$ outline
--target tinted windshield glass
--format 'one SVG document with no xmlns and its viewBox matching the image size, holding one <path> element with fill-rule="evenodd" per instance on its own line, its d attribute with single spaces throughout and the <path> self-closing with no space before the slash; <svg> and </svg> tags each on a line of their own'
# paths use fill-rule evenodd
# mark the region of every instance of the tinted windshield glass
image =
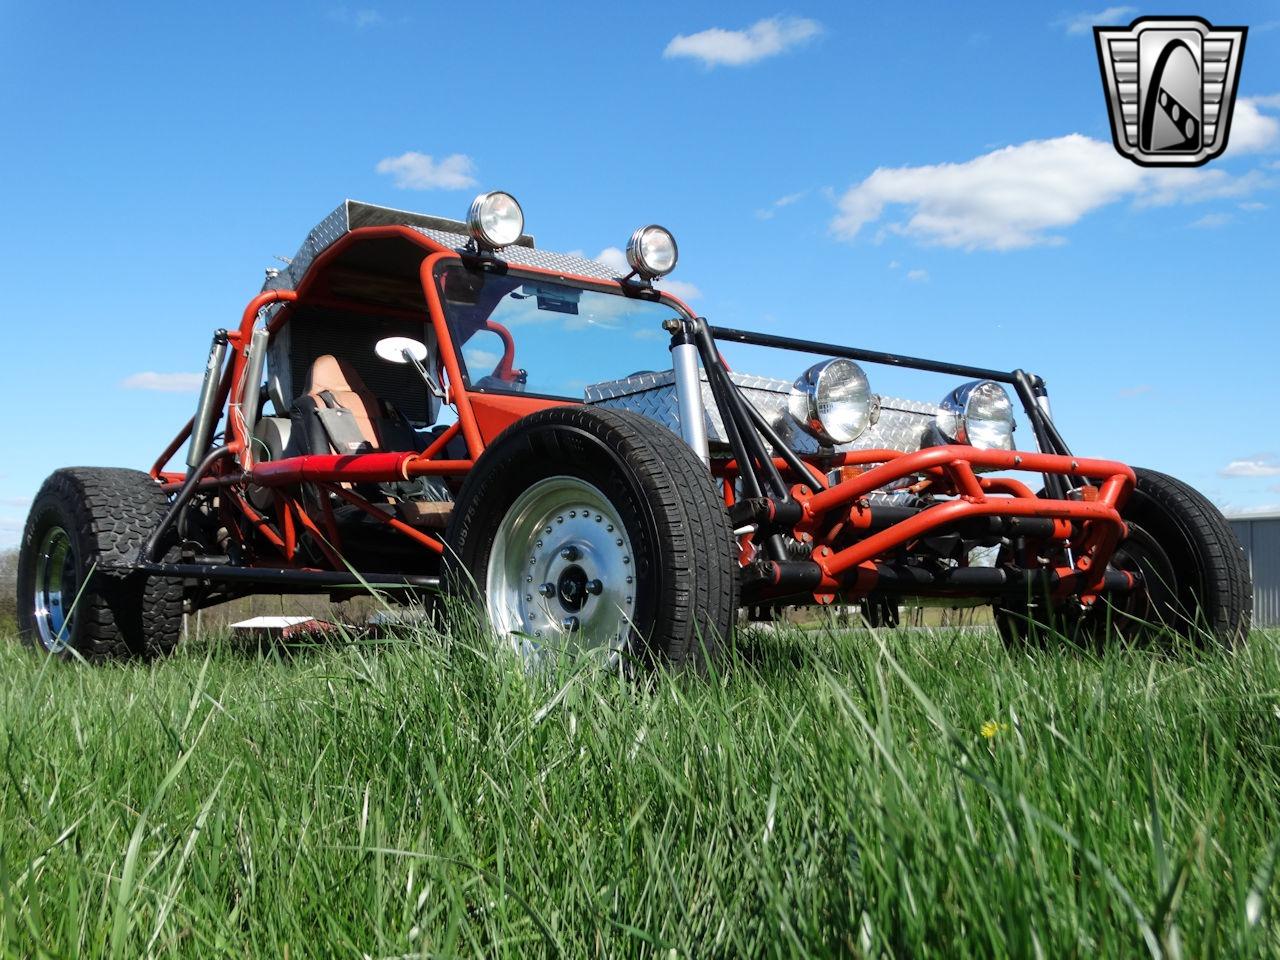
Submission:
<svg viewBox="0 0 1280 960">
<path fill-rule="evenodd" d="M 581 400 L 587 385 L 622 378 L 640 371 L 670 369 L 669 335 L 660 328 L 663 321 L 676 315 L 674 310 L 661 304 L 544 281 L 473 272 L 454 265 L 440 274 L 441 300 L 472 389 L 530 393 Z"/>
</svg>

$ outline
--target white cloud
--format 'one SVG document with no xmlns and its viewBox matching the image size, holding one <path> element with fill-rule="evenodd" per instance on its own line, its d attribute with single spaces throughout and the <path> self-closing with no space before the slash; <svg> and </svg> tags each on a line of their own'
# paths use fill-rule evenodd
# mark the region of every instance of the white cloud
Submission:
<svg viewBox="0 0 1280 960">
<path fill-rule="evenodd" d="M 1267 516 L 1280 514 L 1280 503 L 1272 503 L 1258 506 L 1246 507 L 1236 507 L 1230 504 L 1224 507 L 1223 512 L 1229 519 L 1241 519 L 1259 516 Z"/>
<path fill-rule="evenodd" d="M 686 301 L 696 299 L 702 296 L 702 292 L 695 284 L 685 281 L 665 278 L 655 281 L 655 286 L 664 291 L 671 294 L 680 299 Z"/>
<path fill-rule="evenodd" d="M 914 282 L 924 282 L 928 281 L 929 277 L 927 270 L 917 268 L 908 270 L 905 276 L 907 280 Z"/>
<path fill-rule="evenodd" d="M 663 52 L 665 58 L 688 57 L 700 60 L 709 68 L 719 65 L 742 66 L 782 53 L 788 49 L 811 39 L 822 32 L 821 24 L 811 19 L 788 17 L 774 17 L 760 20 L 744 30 L 728 30 L 721 28 L 712 28 L 689 35 L 678 35 L 671 40 Z"/>
<path fill-rule="evenodd" d="M 469 347 L 464 352 L 464 358 L 473 373 L 482 370 L 490 370 L 496 367 L 501 358 L 499 354 L 482 349 Z"/>
<path fill-rule="evenodd" d="M 1195 203 L 1218 199 L 1229 199 L 1242 197 L 1271 186 L 1275 183 L 1260 170 L 1253 170 L 1240 175 L 1232 175 L 1220 169 L 1173 169 L 1148 170 L 1149 178 L 1142 185 L 1143 192 L 1133 201 L 1137 207 L 1163 206 L 1179 203 Z"/>
<path fill-rule="evenodd" d="M 1267 204 L 1255 201 L 1251 201 L 1241 203 L 1237 206 L 1243 211 L 1250 212 L 1257 212 L 1267 209 Z"/>
<path fill-rule="evenodd" d="M 854 239 L 864 226 L 882 219 L 887 207 L 907 207 L 906 221 L 888 224 L 887 229 L 925 243 L 966 249 L 1008 250 L 1064 241 L 1055 231 L 1071 226 L 1096 208 L 1127 199 L 1139 206 L 1156 206 L 1244 196 L 1271 183 L 1258 169 L 1237 177 L 1220 170 L 1143 168 L 1118 155 L 1112 145 L 1077 133 L 1052 139 L 1029 141 L 995 150 L 964 162 L 878 169 L 839 197 L 831 229 L 841 239 Z"/>
<path fill-rule="evenodd" d="M 1280 109 L 1280 95 L 1240 98 L 1235 105 L 1232 116 L 1227 149 L 1225 155 L 1231 155 L 1268 150 L 1280 139 L 1280 120 L 1260 112 L 1265 109 Z"/>
<path fill-rule="evenodd" d="M 1252 478 L 1280 476 L 1280 464 L 1273 455 L 1260 455 L 1252 458 L 1235 460 L 1219 471 L 1219 476 L 1234 478 Z"/>
<path fill-rule="evenodd" d="M 1153 389 L 1152 385 L 1142 384 L 1120 389 L 1117 394 L 1123 398 L 1132 398 L 1150 393 Z"/>
<path fill-rule="evenodd" d="M 476 184 L 476 168 L 471 158 L 463 154 L 452 154 L 437 162 L 430 155 L 409 151 L 399 156 L 382 159 L 376 166 L 376 173 L 391 175 L 396 188 L 417 190 L 440 189 L 462 189 Z"/>
<path fill-rule="evenodd" d="M 16 508 L 26 508 L 30 506 L 32 501 L 32 497 L 5 497 L 0 499 L 0 506 Z"/>
<path fill-rule="evenodd" d="M 165 392 L 193 392 L 199 389 L 203 380 L 203 374 L 182 372 L 162 373 L 148 371 L 132 374 L 120 382 L 120 386 L 126 389 Z"/>
<path fill-rule="evenodd" d="M 1089 32 L 1094 24 L 1106 25 L 1128 23 L 1132 14 L 1136 12 L 1136 8 L 1131 6 L 1112 6 L 1096 12 L 1082 12 L 1055 20 L 1053 25 L 1062 27 L 1069 35 L 1077 35 Z"/>
<path fill-rule="evenodd" d="M 757 218 L 764 220 L 772 219 L 776 214 L 778 210 L 791 205 L 805 197 L 809 191 L 805 190 L 783 196 L 775 200 L 767 207 L 756 211 Z"/>
<path fill-rule="evenodd" d="M 615 276 L 624 276 L 631 272 L 631 268 L 626 258 L 624 251 L 617 247 L 610 246 L 602 250 L 594 259 L 604 264 L 615 272 Z"/>
<path fill-rule="evenodd" d="M 379 10 L 371 8 L 358 8 L 354 9 L 344 6 L 338 6 L 330 9 L 328 16 L 332 21 L 362 29 L 378 25 L 385 22 L 385 18 Z"/>
<path fill-rule="evenodd" d="M 1209 213 L 1192 222 L 1191 226 L 1195 228 L 1208 229 L 1215 229 L 1223 227 L 1231 223 L 1233 218 L 1230 214 L 1224 213 Z"/>
</svg>

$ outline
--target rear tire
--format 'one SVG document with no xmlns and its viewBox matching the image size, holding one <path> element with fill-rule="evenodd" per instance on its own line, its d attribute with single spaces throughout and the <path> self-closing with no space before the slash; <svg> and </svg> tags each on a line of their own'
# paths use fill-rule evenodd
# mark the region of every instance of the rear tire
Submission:
<svg viewBox="0 0 1280 960">
<path fill-rule="evenodd" d="M 44 483 L 34 501 L 24 532 L 18 566 L 18 627 L 22 641 L 64 659 L 79 656 L 94 663 L 113 658 L 162 655 L 171 652 L 179 638 L 183 608 L 182 582 L 150 578 L 120 570 L 133 562 L 168 507 L 168 498 L 149 475 L 133 470 L 102 468 L 69 468 L 56 471 Z"/>
<path fill-rule="evenodd" d="M 1184 482 L 1156 471 L 1137 469 L 1137 486 L 1121 513 L 1130 527 L 1130 534 L 1118 547 L 1111 566 L 1142 575 L 1143 586 L 1131 594 L 1100 598 L 1085 614 L 1075 614 L 1032 599 L 1009 601 L 996 607 L 996 622 L 1007 642 L 1018 644 L 1045 633 L 1061 632 L 1083 643 L 1099 646 L 1114 637 L 1140 642 L 1160 633 L 1173 633 L 1202 646 L 1231 647 L 1246 640 L 1252 615 L 1252 586 L 1246 555 L 1222 514 L 1209 500 Z"/>
<path fill-rule="evenodd" d="M 706 465 L 671 431 L 634 413 L 566 405 L 534 413 L 505 430 L 479 460 L 459 495 L 447 539 L 454 552 L 448 563 L 448 583 L 484 608 L 492 626 L 529 659 L 535 660 L 553 648 L 603 645 L 626 653 L 645 666 L 666 665 L 703 669 L 730 635 L 738 610 L 738 569 L 728 517 Z"/>
</svg>

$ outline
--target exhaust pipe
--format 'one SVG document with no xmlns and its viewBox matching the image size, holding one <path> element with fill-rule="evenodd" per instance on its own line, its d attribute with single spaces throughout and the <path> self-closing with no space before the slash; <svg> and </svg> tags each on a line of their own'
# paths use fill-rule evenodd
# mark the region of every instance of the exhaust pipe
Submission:
<svg viewBox="0 0 1280 960">
<path fill-rule="evenodd" d="M 215 407 L 221 381 L 222 370 L 228 347 L 228 330 L 218 329 L 214 334 L 194 419 L 186 461 L 188 468 L 193 469 L 200 464 L 207 452 L 218 412 Z"/>
</svg>

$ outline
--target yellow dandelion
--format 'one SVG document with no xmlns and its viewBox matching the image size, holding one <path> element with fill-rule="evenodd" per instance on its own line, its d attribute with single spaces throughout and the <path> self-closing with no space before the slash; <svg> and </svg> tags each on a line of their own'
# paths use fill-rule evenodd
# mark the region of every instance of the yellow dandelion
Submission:
<svg viewBox="0 0 1280 960">
<path fill-rule="evenodd" d="M 991 720 L 983 723 L 980 729 L 981 736 L 987 739 L 992 739 L 999 733 L 1008 729 L 1008 724 Z"/>
</svg>

